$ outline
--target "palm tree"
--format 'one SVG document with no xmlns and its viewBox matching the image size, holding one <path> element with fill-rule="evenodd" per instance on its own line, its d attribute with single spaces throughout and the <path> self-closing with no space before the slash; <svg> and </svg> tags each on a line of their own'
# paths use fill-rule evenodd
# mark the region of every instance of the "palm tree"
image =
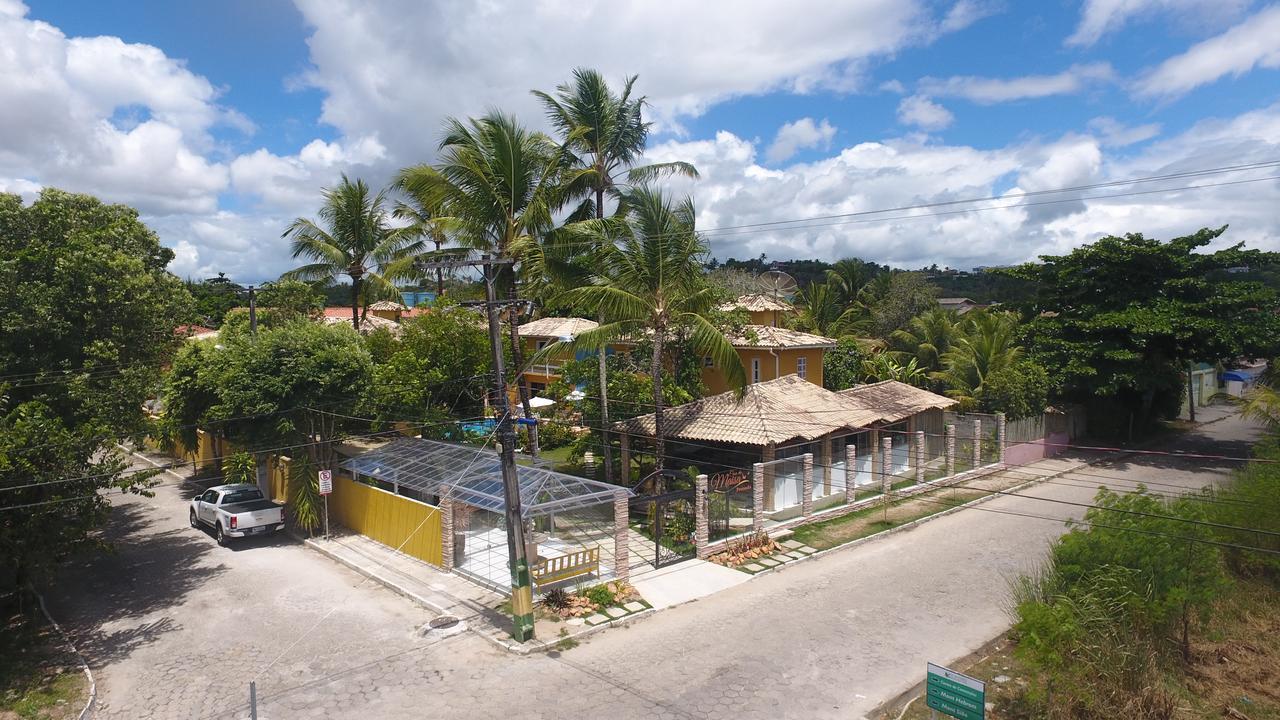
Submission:
<svg viewBox="0 0 1280 720">
<path fill-rule="evenodd" d="M 815 282 L 800 290 L 797 299 L 798 313 L 794 322 L 798 329 L 830 337 L 840 337 L 851 332 L 859 325 L 857 309 L 843 304 L 840 298 L 840 291 L 829 282 Z"/>
<path fill-rule="evenodd" d="M 448 217 L 460 245 L 518 263 L 537 249 L 540 237 L 551 228 L 565 159 L 564 152 L 546 135 L 528 130 L 508 115 L 496 111 L 465 123 L 450 117 L 440 147 L 440 161 L 436 166 L 420 165 L 402 170 L 395 184 L 424 207 L 437 209 L 437 219 Z M 510 315 L 509 328 L 520 399 L 526 416 L 531 416 L 529 387 L 523 376 L 523 354 L 519 339 L 517 315 Z M 513 267 L 500 270 L 496 281 L 506 289 L 508 300 L 517 300 L 517 275 Z M 530 450 L 537 455 L 536 426 L 530 426 Z"/>
<path fill-rule="evenodd" d="M 689 197 L 674 205 L 663 192 L 643 186 L 624 192 L 625 224 L 590 221 L 603 234 L 621 225 L 623 234 L 618 242 L 603 242 L 597 283 L 565 292 L 566 299 L 590 307 L 607 319 L 603 325 L 578 337 L 576 345 L 602 349 L 609 341 L 622 337 L 641 337 L 650 332 L 653 344 L 650 373 L 652 378 L 654 407 L 656 471 L 664 468 L 663 365 L 665 343 L 674 332 L 683 332 L 688 341 L 688 350 L 708 357 L 727 372 L 730 385 L 740 389 L 746 386 L 746 374 L 735 348 L 709 318 L 717 303 L 718 292 L 704 280 L 702 260 L 709 248 L 696 232 L 694 208 Z"/>
<path fill-rule="evenodd" d="M 1022 357 L 1023 351 L 1016 343 L 1017 315 L 1009 312 L 997 312 L 975 311 L 966 315 L 963 323 L 965 334 L 954 342 L 953 347 L 942 356 L 943 370 L 935 375 L 948 385 L 948 395 L 965 403 L 975 402 L 986 378 L 992 373 L 1010 366 Z"/>
<path fill-rule="evenodd" d="M 421 257 L 443 257 L 442 248 L 449 241 L 450 221 L 439 208 L 432 208 L 423 203 L 424 198 L 409 193 L 406 200 L 397 203 L 393 212 L 394 217 L 401 220 L 406 220 L 410 223 L 402 232 L 421 238 L 433 244 L 434 250 L 429 253 L 423 253 Z M 437 298 L 444 294 L 444 269 L 437 266 L 434 271 Z M 414 267 L 404 267 L 403 269 L 397 268 L 403 276 L 416 278 L 420 275 Z"/>
<path fill-rule="evenodd" d="M 891 380 L 908 384 L 918 387 L 923 387 L 927 379 L 927 374 L 924 368 L 920 367 L 915 358 L 911 358 L 903 364 L 887 353 L 878 353 L 863 361 L 862 372 L 866 381 L 871 382 L 877 382 Z"/>
<path fill-rule="evenodd" d="M 554 96 L 540 91 L 532 91 L 545 107 L 548 117 L 568 153 L 569 172 L 562 190 L 564 202 L 580 201 L 570 219 L 604 218 L 606 194 L 617 200 L 622 189 L 617 177 L 625 172 L 627 185 L 667 175 L 678 174 L 696 178 L 698 173 L 692 164 L 677 162 L 635 166 L 644 150 L 650 126 L 642 117 L 644 97 L 631 98 L 636 76 L 625 78 L 621 93 L 615 93 L 598 71 L 578 67 L 573 73 L 573 82 L 559 85 Z M 606 355 L 603 350 L 597 352 L 602 444 L 604 453 L 605 481 L 613 482 L 612 448 L 608 433 L 609 416 Z M 579 258 L 590 258 L 593 253 L 580 253 Z"/>
<path fill-rule="evenodd" d="M 282 274 L 281 278 L 305 281 L 333 281 L 345 273 L 352 281 L 351 303 L 353 324 L 358 331 L 369 303 L 376 297 L 395 297 L 398 292 L 387 269 L 422 251 L 422 242 L 389 226 L 385 208 L 386 190 L 373 194 L 363 180 L 350 181 L 344 173 L 337 187 L 323 190 L 324 203 L 318 213 L 320 222 L 305 218 L 296 218 L 281 236 L 292 239 L 292 258 L 306 257 L 314 262 Z"/>
<path fill-rule="evenodd" d="M 912 319 L 905 328 L 894 331 L 888 338 L 889 349 L 899 359 L 904 361 L 908 358 L 915 358 L 921 367 L 928 372 L 936 372 L 942 370 L 942 357 L 951 350 L 952 346 L 962 334 L 958 316 L 955 312 L 938 308 L 928 311 Z"/>
</svg>

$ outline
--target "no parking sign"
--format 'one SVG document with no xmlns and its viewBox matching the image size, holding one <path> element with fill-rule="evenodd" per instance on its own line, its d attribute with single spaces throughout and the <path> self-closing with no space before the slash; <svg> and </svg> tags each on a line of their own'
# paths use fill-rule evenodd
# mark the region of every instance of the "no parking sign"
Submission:
<svg viewBox="0 0 1280 720">
<path fill-rule="evenodd" d="M 332 493 L 333 486 L 332 483 L 332 470 L 320 470 L 318 474 L 319 486 L 319 491 L 321 495 L 327 495 Z"/>
</svg>

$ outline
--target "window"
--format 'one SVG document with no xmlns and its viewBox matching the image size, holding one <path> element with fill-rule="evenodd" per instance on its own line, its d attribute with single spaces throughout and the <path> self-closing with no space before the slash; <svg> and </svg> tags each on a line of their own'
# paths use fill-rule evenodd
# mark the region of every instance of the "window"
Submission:
<svg viewBox="0 0 1280 720">
<path fill-rule="evenodd" d="M 536 350 L 540 351 L 547 346 L 549 341 L 545 340 L 536 340 Z"/>
<path fill-rule="evenodd" d="M 796 365 L 796 371 L 799 377 L 803 378 L 807 378 L 807 357 L 798 357 Z"/>
<path fill-rule="evenodd" d="M 703 366 L 709 368 L 714 367 L 714 363 L 711 356 L 704 356 L 703 361 Z"/>
<path fill-rule="evenodd" d="M 752 383 L 756 383 L 760 382 L 760 358 L 753 358 L 751 363 Z"/>
</svg>

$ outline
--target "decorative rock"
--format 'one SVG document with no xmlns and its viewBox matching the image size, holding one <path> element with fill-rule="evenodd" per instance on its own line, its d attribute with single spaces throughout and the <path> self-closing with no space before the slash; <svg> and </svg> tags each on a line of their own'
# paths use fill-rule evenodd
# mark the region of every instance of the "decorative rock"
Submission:
<svg viewBox="0 0 1280 720">
<path fill-rule="evenodd" d="M 628 614 L 627 611 L 620 607 L 611 607 L 604 610 L 605 614 L 612 618 L 619 618 Z"/>
<path fill-rule="evenodd" d="M 637 601 L 632 601 L 623 605 L 623 608 L 632 613 L 641 611 L 645 609 L 645 605 Z"/>
<path fill-rule="evenodd" d="M 608 621 L 610 619 L 606 616 L 598 613 L 585 618 L 588 625 L 597 625 Z"/>
<path fill-rule="evenodd" d="M 993 678 L 994 682 L 1001 684 L 1008 682 L 1011 678 L 1009 676 L 1001 674 Z"/>
</svg>

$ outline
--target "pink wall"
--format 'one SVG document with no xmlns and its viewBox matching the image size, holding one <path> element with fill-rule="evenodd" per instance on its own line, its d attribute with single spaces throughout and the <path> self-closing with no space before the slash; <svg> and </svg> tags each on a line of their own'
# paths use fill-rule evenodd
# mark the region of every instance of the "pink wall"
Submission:
<svg viewBox="0 0 1280 720">
<path fill-rule="evenodd" d="M 1059 454 L 1066 449 L 1062 446 L 1070 442 L 1067 433 L 1051 433 L 1046 440 L 1039 440 L 1011 445 L 1005 449 L 1006 465 L 1023 465 L 1041 459 Z"/>
</svg>

